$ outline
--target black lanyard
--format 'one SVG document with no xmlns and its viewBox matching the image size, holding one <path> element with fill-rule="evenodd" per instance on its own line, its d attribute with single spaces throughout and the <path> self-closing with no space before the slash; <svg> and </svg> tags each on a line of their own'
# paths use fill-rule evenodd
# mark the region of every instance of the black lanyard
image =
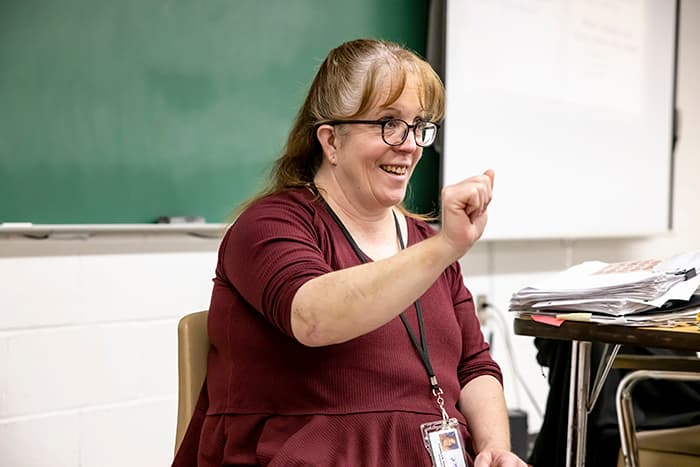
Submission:
<svg viewBox="0 0 700 467">
<path fill-rule="evenodd" d="M 409 336 L 414 347 L 418 353 L 429 377 L 431 387 L 434 391 L 441 391 L 429 359 L 428 343 L 425 334 L 425 330 L 421 305 L 418 299 L 414 302 L 419 328 L 420 342 L 419 342 L 409 324 L 403 312 L 399 316 Z M 323 203 L 331 216 L 340 228 L 346 238 L 351 245 L 357 256 L 362 263 L 367 263 L 368 259 L 361 250 L 350 233 L 337 215 L 324 199 Z M 397 236 L 401 250 L 405 249 L 405 245 L 401 233 L 398 218 L 392 209 Z"/>
</svg>

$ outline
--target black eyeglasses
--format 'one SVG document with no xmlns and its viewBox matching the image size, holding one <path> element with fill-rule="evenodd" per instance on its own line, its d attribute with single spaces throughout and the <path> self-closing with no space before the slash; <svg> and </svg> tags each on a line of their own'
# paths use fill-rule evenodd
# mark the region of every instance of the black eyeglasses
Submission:
<svg viewBox="0 0 700 467">
<path fill-rule="evenodd" d="M 334 126 L 342 124 L 370 124 L 381 125 L 381 135 L 384 142 L 390 146 L 398 146 L 404 143 L 408 135 L 410 129 L 413 131 L 416 143 L 419 147 L 425 147 L 429 146 L 435 141 L 440 125 L 434 122 L 420 120 L 411 125 L 402 119 L 390 118 L 392 119 L 368 120 L 334 120 L 322 123 Z"/>
</svg>

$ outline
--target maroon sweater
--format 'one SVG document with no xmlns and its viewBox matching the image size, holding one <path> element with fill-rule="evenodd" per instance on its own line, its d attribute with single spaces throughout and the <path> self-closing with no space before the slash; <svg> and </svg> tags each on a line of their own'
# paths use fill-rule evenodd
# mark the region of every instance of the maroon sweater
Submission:
<svg viewBox="0 0 700 467">
<path fill-rule="evenodd" d="M 399 317 L 374 331 L 342 344 L 313 348 L 303 346 L 292 337 L 290 320 L 292 299 L 302 283 L 328 272 L 358 265 L 361 261 L 321 202 L 309 191 L 302 188 L 259 200 L 246 210 L 228 231 L 221 244 L 208 321 L 211 348 L 207 372 L 208 406 L 202 428 L 191 426 L 175 465 L 188 465 L 184 451 L 193 456 L 197 437 L 200 463 L 207 465 L 351 465 L 431 465 L 419 429 L 420 424 L 441 418 L 424 367 Z M 468 445 L 469 437 L 465 422 L 457 407 L 460 388 L 476 376 L 489 374 L 501 380 L 500 368 L 490 357 L 475 314 L 471 293 L 465 288 L 458 263 L 452 264 L 420 298 L 432 366 L 443 391 L 448 414 L 459 419 Z M 424 222 L 408 219 L 408 246 L 433 235 L 431 227 Z M 414 306 L 404 312 L 416 335 L 419 330 Z M 207 400 L 200 400 L 199 415 L 203 415 Z"/>
</svg>

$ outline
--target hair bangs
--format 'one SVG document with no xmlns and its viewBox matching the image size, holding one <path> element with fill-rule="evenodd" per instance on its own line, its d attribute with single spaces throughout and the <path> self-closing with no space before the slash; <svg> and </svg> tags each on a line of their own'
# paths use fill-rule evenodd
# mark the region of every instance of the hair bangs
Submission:
<svg viewBox="0 0 700 467">
<path fill-rule="evenodd" d="M 386 55 L 383 60 L 375 60 L 368 66 L 364 75 L 361 98 L 360 103 L 353 117 L 356 117 L 368 113 L 371 109 L 379 107 L 387 107 L 399 99 L 405 87 L 408 80 L 408 72 L 398 58 L 390 55 Z"/>
<path fill-rule="evenodd" d="M 439 77 L 433 69 L 427 62 L 419 61 L 416 65 L 420 91 L 419 98 L 421 105 L 425 111 L 428 118 L 434 121 L 439 121 L 443 119 L 445 115 L 445 94 L 443 84 Z"/>
<path fill-rule="evenodd" d="M 442 82 L 429 64 L 419 59 L 411 59 L 407 60 L 403 57 L 391 57 L 395 59 L 372 64 L 366 71 L 360 103 L 353 117 L 365 114 L 375 107 L 389 107 L 400 98 L 410 78 L 415 76 L 419 101 L 428 118 L 437 121 L 441 120 L 444 116 L 445 97 Z"/>
</svg>

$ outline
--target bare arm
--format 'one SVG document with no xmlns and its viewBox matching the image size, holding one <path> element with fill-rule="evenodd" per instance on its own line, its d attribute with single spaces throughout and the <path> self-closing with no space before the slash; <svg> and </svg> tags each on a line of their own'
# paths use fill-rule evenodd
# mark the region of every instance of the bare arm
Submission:
<svg viewBox="0 0 700 467">
<path fill-rule="evenodd" d="M 461 411 L 467 420 L 477 456 L 474 467 L 526 467 L 525 463 L 510 451 L 510 436 L 508 415 L 502 387 L 499 381 L 491 375 L 484 375 L 475 378 L 463 387 L 460 394 L 459 405 Z"/>
<path fill-rule="evenodd" d="M 459 401 L 460 410 L 468 421 L 470 432 L 473 436 L 475 449 L 477 453 L 489 448 L 510 450 L 509 422 L 502 387 L 499 381 L 491 375 L 485 375 L 474 378 L 462 388 Z"/>
<path fill-rule="evenodd" d="M 424 293 L 443 271 L 447 267 L 462 256 L 481 236 L 487 220 L 486 208 L 491 200 L 493 173 L 489 170 L 486 174 L 470 178 L 458 184 L 445 188 L 442 194 L 443 222 L 441 231 L 436 235 L 383 260 L 337 271 L 323 275 L 309 281 L 299 288 L 292 302 L 291 326 L 293 334 L 301 343 L 311 346 L 321 346 L 344 342 L 372 331 L 393 319 Z"/>
</svg>

